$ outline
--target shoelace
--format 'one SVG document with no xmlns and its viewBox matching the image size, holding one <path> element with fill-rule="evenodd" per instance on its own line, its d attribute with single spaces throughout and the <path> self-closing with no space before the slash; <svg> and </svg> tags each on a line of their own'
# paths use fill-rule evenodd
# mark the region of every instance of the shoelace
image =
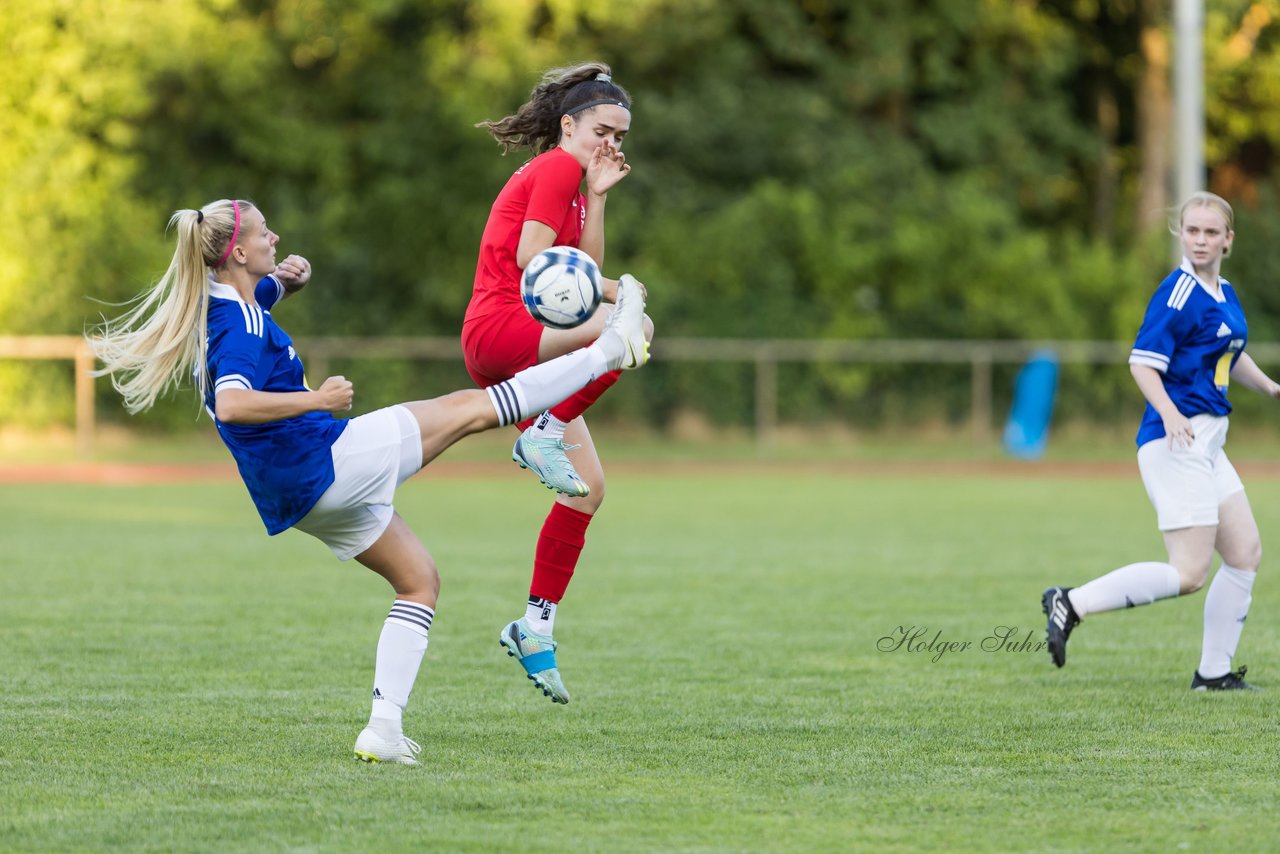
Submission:
<svg viewBox="0 0 1280 854">
<path fill-rule="evenodd" d="M 402 741 L 404 746 L 408 747 L 411 754 L 415 757 L 420 754 L 422 749 L 419 744 L 406 736 L 402 736 Z"/>
</svg>

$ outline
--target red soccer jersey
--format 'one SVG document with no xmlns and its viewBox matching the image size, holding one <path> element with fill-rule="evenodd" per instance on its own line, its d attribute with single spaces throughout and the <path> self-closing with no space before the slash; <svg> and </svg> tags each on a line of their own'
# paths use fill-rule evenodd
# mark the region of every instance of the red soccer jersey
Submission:
<svg viewBox="0 0 1280 854">
<path fill-rule="evenodd" d="M 556 231 L 555 245 L 579 246 L 586 217 L 586 199 L 580 188 L 585 173 L 575 158 L 561 148 L 557 147 L 534 158 L 515 171 L 494 202 L 482 236 L 472 297 L 465 318 L 472 319 L 517 307 L 523 311 L 520 289 L 521 271 L 516 262 L 517 250 L 524 222 L 531 220 L 541 222 Z"/>
</svg>

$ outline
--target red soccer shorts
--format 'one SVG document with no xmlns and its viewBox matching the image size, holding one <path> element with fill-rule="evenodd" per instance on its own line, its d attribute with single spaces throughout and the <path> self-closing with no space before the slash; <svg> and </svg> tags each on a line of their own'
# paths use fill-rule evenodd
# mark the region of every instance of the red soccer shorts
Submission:
<svg viewBox="0 0 1280 854">
<path fill-rule="evenodd" d="M 519 371 L 538 363 L 538 351 L 543 327 L 519 306 L 509 311 L 491 313 L 477 319 L 465 318 L 461 337 L 466 369 L 475 382 L 482 387 L 487 387 L 510 378 Z"/>
</svg>

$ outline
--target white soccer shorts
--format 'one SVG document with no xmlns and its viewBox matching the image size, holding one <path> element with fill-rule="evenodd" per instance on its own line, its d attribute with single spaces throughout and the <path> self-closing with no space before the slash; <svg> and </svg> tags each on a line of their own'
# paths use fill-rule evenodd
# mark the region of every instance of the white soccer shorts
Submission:
<svg viewBox="0 0 1280 854">
<path fill-rule="evenodd" d="M 1245 488 L 1223 449 L 1228 431 L 1228 417 L 1199 414 L 1190 419 L 1195 437 L 1192 447 L 1169 448 L 1167 436 L 1148 442 L 1138 449 L 1138 462 L 1143 482 L 1152 503 L 1156 510 L 1159 530 L 1166 531 L 1196 526 L 1215 526 L 1219 523 L 1218 509 L 1224 500 Z"/>
<path fill-rule="evenodd" d="M 319 539 L 330 547 L 339 560 L 349 560 L 372 546 L 390 524 L 394 512 L 393 501 L 396 488 L 422 467 L 422 446 L 421 433 L 416 418 L 404 406 L 394 405 L 354 418 L 331 448 L 335 480 L 306 515 L 294 527 Z"/>
</svg>

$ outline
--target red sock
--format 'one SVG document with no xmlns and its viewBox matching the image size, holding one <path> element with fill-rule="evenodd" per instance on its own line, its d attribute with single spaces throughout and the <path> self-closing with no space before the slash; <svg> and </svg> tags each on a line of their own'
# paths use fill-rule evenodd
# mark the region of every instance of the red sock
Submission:
<svg viewBox="0 0 1280 854">
<path fill-rule="evenodd" d="M 593 517 L 589 514 L 556 502 L 545 520 L 536 547 L 530 594 L 556 604 L 560 601 L 571 579 L 584 544 L 586 530 Z"/>
</svg>

